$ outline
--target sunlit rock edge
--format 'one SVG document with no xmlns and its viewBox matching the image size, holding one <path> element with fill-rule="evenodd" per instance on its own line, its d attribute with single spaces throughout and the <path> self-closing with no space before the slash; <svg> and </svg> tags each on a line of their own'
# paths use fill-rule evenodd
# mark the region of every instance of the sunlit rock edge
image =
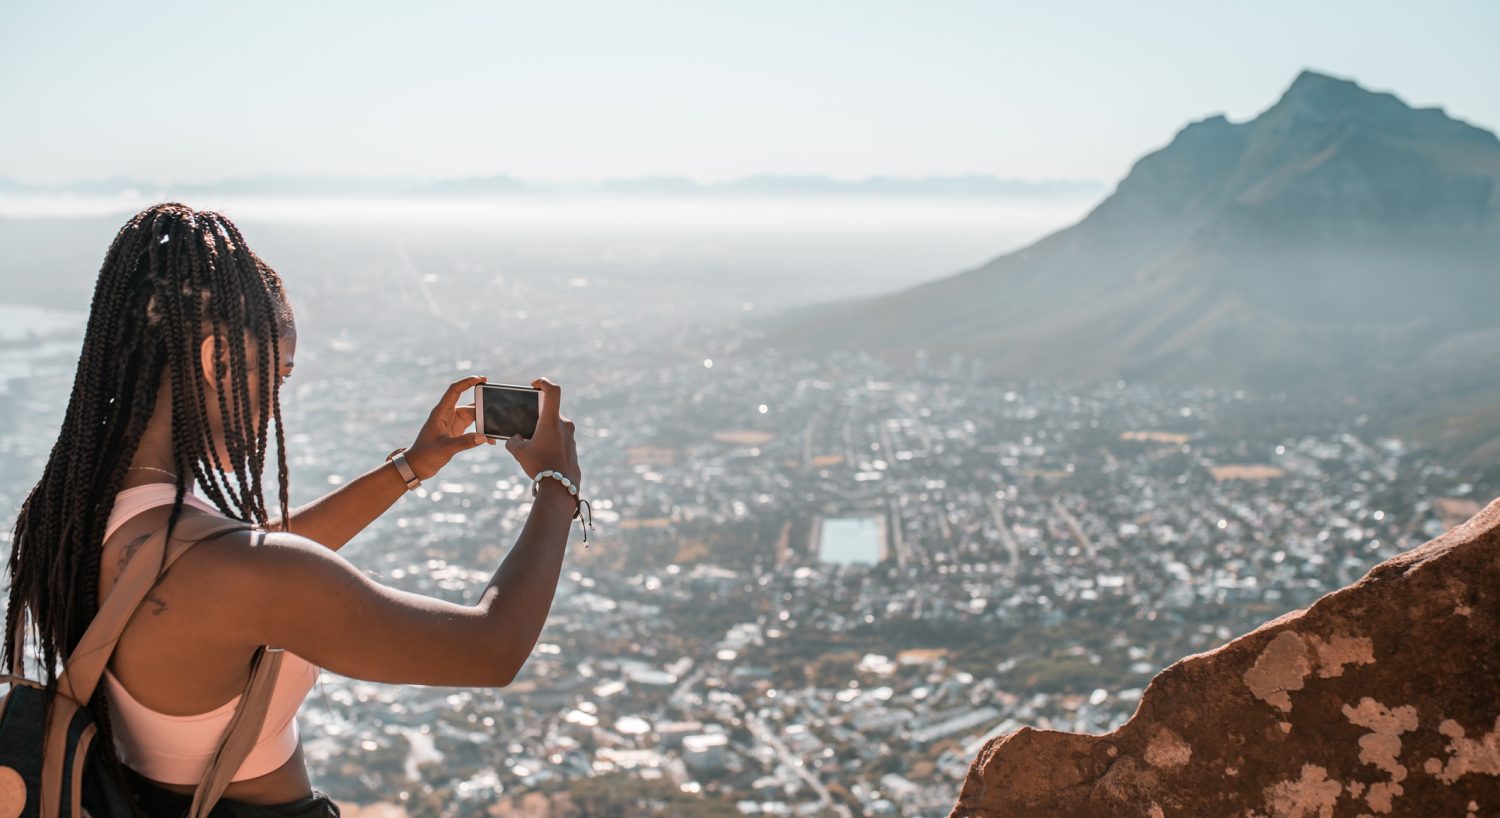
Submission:
<svg viewBox="0 0 1500 818">
<path fill-rule="evenodd" d="M 950 818 L 1071 817 L 1341 818 L 1345 816 L 1500 816 L 1500 499 L 1463 524 L 1411 551 L 1383 562 L 1354 584 L 1326 595 L 1308 608 L 1284 615 L 1216 649 L 1183 658 L 1153 679 L 1132 719 L 1110 734 L 1095 736 L 1024 728 L 988 741 L 972 764 Z"/>
</svg>

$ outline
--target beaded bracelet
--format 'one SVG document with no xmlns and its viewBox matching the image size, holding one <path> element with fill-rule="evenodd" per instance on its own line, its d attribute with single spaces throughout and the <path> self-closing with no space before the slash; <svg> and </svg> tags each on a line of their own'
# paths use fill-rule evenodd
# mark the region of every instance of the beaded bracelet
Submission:
<svg viewBox="0 0 1500 818">
<path fill-rule="evenodd" d="M 531 492 L 534 499 L 538 494 L 542 479 L 550 477 L 558 480 L 575 499 L 575 512 L 570 519 L 579 519 L 586 511 L 587 515 L 580 524 L 583 534 L 583 540 L 586 548 L 588 530 L 593 528 L 591 520 L 591 508 L 587 500 L 579 496 L 578 486 L 558 471 L 551 469 L 547 469 L 538 473 L 533 479 Z"/>
</svg>

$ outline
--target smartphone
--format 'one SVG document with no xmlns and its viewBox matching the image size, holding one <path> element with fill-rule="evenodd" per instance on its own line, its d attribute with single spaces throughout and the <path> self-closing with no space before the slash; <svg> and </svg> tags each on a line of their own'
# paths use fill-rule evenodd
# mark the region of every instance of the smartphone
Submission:
<svg viewBox="0 0 1500 818">
<path fill-rule="evenodd" d="M 483 383 L 475 386 L 474 402 L 477 431 L 490 437 L 507 438 L 518 435 L 528 438 L 533 437 L 538 422 L 541 393 L 539 389 L 528 386 Z"/>
</svg>

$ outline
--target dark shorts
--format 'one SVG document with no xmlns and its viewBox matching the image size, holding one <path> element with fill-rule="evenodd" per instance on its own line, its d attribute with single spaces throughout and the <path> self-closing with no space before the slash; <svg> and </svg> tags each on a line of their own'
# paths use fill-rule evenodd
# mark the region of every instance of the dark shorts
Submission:
<svg viewBox="0 0 1500 818">
<path fill-rule="evenodd" d="M 310 795 L 291 801 L 274 804 L 259 805 L 221 798 L 209 813 L 210 818 L 269 818 L 274 815 L 283 818 L 337 818 L 341 815 L 339 806 L 325 792 L 315 789 Z M 143 809 L 154 818 L 181 818 L 192 805 L 192 797 L 161 788 L 126 765 L 124 770 Z"/>
</svg>

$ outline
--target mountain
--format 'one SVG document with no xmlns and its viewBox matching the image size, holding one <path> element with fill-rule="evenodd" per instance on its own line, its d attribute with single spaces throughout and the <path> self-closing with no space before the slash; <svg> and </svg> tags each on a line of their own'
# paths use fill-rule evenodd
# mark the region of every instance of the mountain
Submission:
<svg viewBox="0 0 1500 818">
<path fill-rule="evenodd" d="M 762 324 L 767 346 L 851 346 L 894 357 L 924 350 L 940 362 L 953 352 L 981 359 L 991 374 L 1093 378 L 1124 377 L 1259 385 L 1296 383 L 1331 377 L 1352 380 L 1460 363 L 1489 351 L 1500 337 L 1500 314 L 1489 302 L 1500 268 L 1500 142 L 1493 133 L 1451 118 L 1438 108 L 1414 109 L 1391 94 L 1372 92 L 1346 80 L 1304 70 L 1273 106 L 1246 123 L 1215 116 L 1185 126 L 1166 147 L 1140 158 L 1114 192 L 1079 222 L 980 267 L 897 292 L 792 311 Z"/>
</svg>

